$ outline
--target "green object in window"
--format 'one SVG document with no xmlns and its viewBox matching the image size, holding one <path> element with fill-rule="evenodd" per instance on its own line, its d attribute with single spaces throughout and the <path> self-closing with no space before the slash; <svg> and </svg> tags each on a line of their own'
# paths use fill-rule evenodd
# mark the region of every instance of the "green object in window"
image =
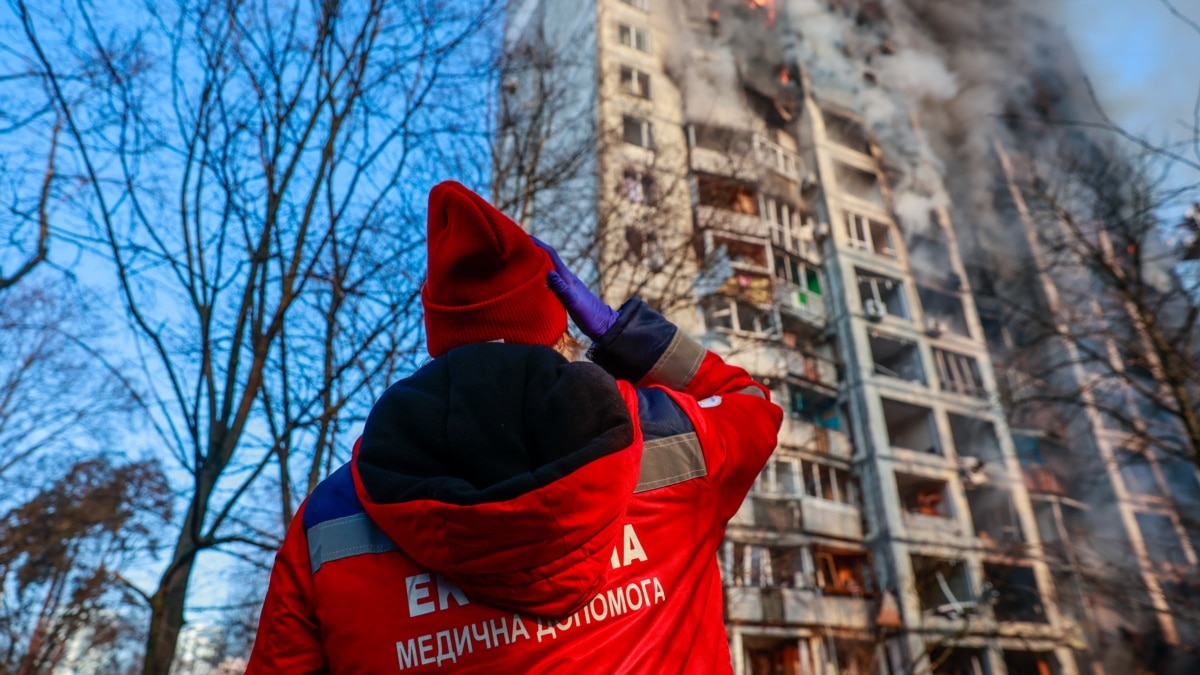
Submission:
<svg viewBox="0 0 1200 675">
<path fill-rule="evenodd" d="M 821 294 L 820 280 L 818 274 L 813 269 L 806 269 L 806 273 L 807 287 L 809 291 L 817 295 Z"/>
</svg>

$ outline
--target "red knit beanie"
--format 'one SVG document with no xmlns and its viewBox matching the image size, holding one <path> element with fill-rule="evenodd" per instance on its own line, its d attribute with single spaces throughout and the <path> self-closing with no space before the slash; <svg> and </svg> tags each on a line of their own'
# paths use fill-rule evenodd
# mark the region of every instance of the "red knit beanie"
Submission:
<svg viewBox="0 0 1200 675">
<path fill-rule="evenodd" d="M 427 276 L 422 291 L 428 351 L 435 358 L 461 345 L 499 340 L 516 343 L 553 346 L 566 330 L 567 316 L 564 307 L 547 285 L 546 276 L 554 267 L 549 255 L 535 245 L 528 235 L 514 222 L 465 186 L 447 180 L 435 186 L 429 194 L 427 229 Z"/>
</svg>

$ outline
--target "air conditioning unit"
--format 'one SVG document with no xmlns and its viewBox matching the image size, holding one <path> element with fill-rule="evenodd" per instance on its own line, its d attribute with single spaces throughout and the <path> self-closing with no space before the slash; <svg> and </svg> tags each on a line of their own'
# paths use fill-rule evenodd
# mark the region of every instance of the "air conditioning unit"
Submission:
<svg viewBox="0 0 1200 675">
<path fill-rule="evenodd" d="M 925 324 L 925 333 L 931 337 L 937 337 L 943 334 L 946 328 L 944 321 L 931 317 L 926 319 Z"/>
<path fill-rule="evenodd" d="M 864 304 L 864 312 L 867 319 L 874 322 L 881 321 L 887 312 L 884 306 L 876 300 L 872 299 L 867 299 Z"/>
<path fill-rule="evenodd" d="M 830 233 L 830 228 L 828 223 L 822 222 L 813 226 L 813 240 L 820 243 L 827 239 Z"/>
</svg>

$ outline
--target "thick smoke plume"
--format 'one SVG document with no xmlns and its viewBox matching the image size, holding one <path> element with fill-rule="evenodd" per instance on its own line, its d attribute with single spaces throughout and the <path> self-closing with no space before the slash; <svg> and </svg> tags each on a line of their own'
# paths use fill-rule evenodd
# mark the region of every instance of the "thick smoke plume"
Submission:
<svg viewBox="0 0 1200 675">
<path fill-rule="evenodd" d="M 880 145 L 892 182 L 894 211 L 907 235 L 926 232 L 933 210 L 951 206 L 955 219 L 969 219 L 974 237 L 959 243 L 970 249 L 1007 249 L 992 203 L 995 171 L 994 142 L 1008 140 L 1003 118 L 1011 110 L 1027 110 L 1038 93 L 1030 84 L 1032 74 L 1063 66 L 1064 51 L 1045 46 L 1066 39 L 1047 22 L 1057 3 L 1026 0 L 837 0 L 715 1 L 691 0 L 684 8 L 693 27 L 708 17 L 714 25 L 712 40 L 690 36 L 680 42 L 671 58 L 685 97 L 685 111 L 691 121 L 745 126 L 739 104 L 741 81 L 753 72 L 773 72 L 786 65 L 802 66 L 819 102 L 857 112 Z M 951 176 L 941 158 L 957 166 Z"/>
</svg>

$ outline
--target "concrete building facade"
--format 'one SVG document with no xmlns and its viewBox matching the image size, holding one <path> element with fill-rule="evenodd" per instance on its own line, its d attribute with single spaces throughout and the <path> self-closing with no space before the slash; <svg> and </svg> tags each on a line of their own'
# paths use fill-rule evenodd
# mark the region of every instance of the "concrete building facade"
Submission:
<svg viewBox="0 0 1200 675">
<path fill-rule="evenodd" d="M 558 116 L 570 120 L 547 139 L 550 155 L 586 143 L 594 150 L 571 176 L 546 188 L 522 219 L 528 229 L 595 266 L 587 272 L 613 304 L 636 291 L 686 330 L 769 385 L 786 413 L 775 454 L 729 527 L 719 559 L 724 573 L 728 635 L 737 675 L 791 675 L 935 673 L 966 675 L 1116 673 L 1137 671 L 1105 656 L 1113 620 L 1087 600 L 1072 539 L 1082 521 L 1115 513 L 1127 532 L 1130 553 L 1168 647 L 1186 646 L 1139 533 L 1146 512 L 1166 519 L 1181 537 L 1179 565 L 1198 563 L 1184 524 L 1152 496 L 1132 498 L 1120 467 L 1110 461 L 1099 471 L 1118 505 L 1094 505 L 1098 492 L 1073 496 L 1051 456 L 1067 439 L 1015 421 L 1004 405 L 1020 373 L 1003 359 L 1012 346 L 998 343 L 985 266 L 959 249 L 959 237 L 976 227 L 934 189 L 914 189 L 931 159 L 917 101 L 898 115 L 920 161 L 894 157 L 880 137 L 879 107 L 903 104 L 903 93 L 875 94 L 887 67 L 850 63 L 857 49 L 893 65 L 901 54 L 884 36 L 874 46 L 844 45 L 837 51 L 790 26 L 867 26 L 883 19 L 880 2 L 826 2 L 598 0 L 576 3 L 524 0 L 509 9 L 508 47 L 560 55 L 540 61 L 568 82 Z M 546 101 L 527 69 L 505 86 L 515 109 L 529 113 Z M 1110 460 L 1115 446 L 1098 419 L 1072 430 L 1087 453 Z M 998 139 L 983 169 L 1019 200 L 1010 154 Z M 948 157 L 940 159 L 943 174 L 963 170 Z M 1029 229 L 1014 208 L 1012 232 Z M 1054 279 L 1022 279 L 1048 288 Z M 519 179 L 500 176 L 500 191 Z"/>
</svg>

